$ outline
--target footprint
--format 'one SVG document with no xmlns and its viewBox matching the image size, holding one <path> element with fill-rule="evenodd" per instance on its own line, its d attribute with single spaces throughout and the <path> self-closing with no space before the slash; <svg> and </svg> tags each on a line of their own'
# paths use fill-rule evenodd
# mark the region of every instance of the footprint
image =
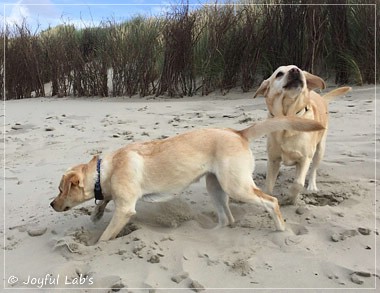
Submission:
<svg viewBox="0 0 380 293">
<path fill-rule="evenodd" d="M 343 232 L 339 233 L 335 233 L 331 236 L 331 240 L 334 242 L 337 242 L 346 240 L 348 238 L 353 237 L 359 235 L 359 232 L 357 230 L 351 229 L 352 230 L 347 230 Z"/>
<path fill-rule="evenodd" d="M 303 237 L 302 235 L 308 234 L 308 232 L 307 228 L 299 224 L 293 223 L 287 223 L 287 229 L 283 232 L 277 233 L 277 232 L 272 234 L 272 242 L 277 245 L 281 247 L 288 246 L 294 246 L 302 242 L 304 238 Z"/>
<path fill-rule="evenodd" d="M 53 250 L 58 252 L 63 256 L 67 258 L 71 258 L 75 255 L 84 255 L 88 253 L 87 247 L 84 245 L 80 243 L 73 241 L 73 239 L 67 237 L 58 240 L 54 240 L 52 241 L 56 243 L 53 246 Z"/>
<path fill-rule="evenodd" d="M 308 230 L 305 226 L 295 223 L 287 223 L 287 227 L 295 234 L 293 235 L 303 235 L 308 234 L 309 231 Z"/>
</svg>

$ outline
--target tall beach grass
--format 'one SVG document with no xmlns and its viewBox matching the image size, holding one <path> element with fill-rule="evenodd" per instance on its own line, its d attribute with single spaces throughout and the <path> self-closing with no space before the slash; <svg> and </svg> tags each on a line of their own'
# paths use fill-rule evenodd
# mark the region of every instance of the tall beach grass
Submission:
<svg viewBox="0 0 380 293">
<path fill-rule="evenodd" d="M 356 84 L 375 83 L 379 81 L 379 54 L 379 46 L 375 49 L 375 43 L 378 39 L 380 18 L 379 7 L 375 10 L 374 1 L 335 0 L 333 5 L 323 5 L 325 1 L 320 1 L 321 5 L 307 5 L 316 1 L 265 0 L 259 6 L 245 3 L 222 5 L 209 5 L 193 9 L 188 5 L 176 5 L 164 16 L 155 18 L 140 16 L 121 23 L 111 19 L 95 26 L 77 29 L 72 25 L 63 23 L 56 27 L 41 31 L 32 31 L 26 20 L 21 24 L 7 25 L 0 30 L 1 42 L 0 86 L 2 98 L 9 99 L 20 99 L 35 96 L 127 96 L 168 95 L 172 97 L 189 96 L 196 94 L 207 95 L 215 90 L 225 93 L 236 86 L 246 92 L 251 90 L 280 65 L 292 64 L 339 84 Z M 51 83 L 51 92 L 46 92 L 45 83 Z"/>
</svg>

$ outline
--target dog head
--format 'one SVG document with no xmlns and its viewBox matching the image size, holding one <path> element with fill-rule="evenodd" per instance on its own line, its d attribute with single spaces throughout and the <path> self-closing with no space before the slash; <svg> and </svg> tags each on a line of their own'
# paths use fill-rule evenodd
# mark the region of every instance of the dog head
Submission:
<svg viewBox="0 0 380 293">
<path fill-rule="evenodd" d="M 78 166 L 71 168 L 63 175 L 59 185 L 59 193 L 57 197 L 50 203 L 54 210 L 58 212 L 66 211 L 79 204 L 89 199 L 85 192 L 84 183 L 84 173 L 87 165 L 78 165 Z"/>
<path fill-rule="evenodd" d="M 300 70 L 297 66 L 293 65 L 287 66 L 282 66 L 275 70 L 273 74 L 267 79 L 263 81 L 259 88 L 254 95 L 254 98 L 260 95 L 265 96 L 267 100 L 268 107 L 273 104 L 273 100 L 280 100 L 281 102 L 285 98 L 289 98 L 294 100 L 308 91 L 318 88 L 323 89 L 326 87 L 325 82 L 319 77 L 309 73 L 305 71 Z M 279 99 L 275 98 L 279 97 Z"/>
</svg>

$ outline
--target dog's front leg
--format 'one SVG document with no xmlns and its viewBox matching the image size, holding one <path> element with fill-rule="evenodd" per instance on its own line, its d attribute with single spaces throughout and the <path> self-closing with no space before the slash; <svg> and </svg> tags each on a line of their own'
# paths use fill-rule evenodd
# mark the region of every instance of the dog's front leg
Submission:
<svg viewBox="0 0 380 293">
<path fill-rule="evenodd" d="M 275 183 L 276 180 L 279 172 L 281 161 L 281 159 L 279 158 L 274 159 L 268 158 L 267 166 L 266 183 L 266 187 L 265 189 L 266 193 L 273 194 L 273 191 Z"/>
<path fill-rule="evenodd" d="M 107 205 L 110 201 L 111 200 L 104 200 L 100 205 L 96 205 L 96 206 L 92 214 L 91 215 L 91 220 L 94 222 L 96 222 L 101 219 L 104 213 L 104 211 Z"/>
<path fill-rule="evenodd" d="M 108 226 L 99 239 L 98 242 L 114 239 L 128 222 L 131 217 L 136 214 L 135 207 L 136 201 L 132 202 L 123 201 L 119 200 L 115 200 L 115 211 L 111 220 Z"/>
<path fill-rule="evenodd" d="M 306 158 L 302 160 L 296 165 L 296 178 L 290 189 L 289 199 L 287 200 L 289 204 L 295 204 L 295 203 L 300 192 L 302 192 L 304 187 L 307 172 L 310 166 L 311 160 L 310 158 Z"/>
<path fill-rule="evenodd" d="M 311 168 L 310 173 L 309 181 L 307 189 L 309 191 L 314 192 L 318 191 L 318 189 L 316 183 L 317 169 L 324 154 L 325 150 L 326 140 L 326 136 L 324 136 L 322 140 L 317 146 L 315 154 L 314 154 Z"/>
</svg>

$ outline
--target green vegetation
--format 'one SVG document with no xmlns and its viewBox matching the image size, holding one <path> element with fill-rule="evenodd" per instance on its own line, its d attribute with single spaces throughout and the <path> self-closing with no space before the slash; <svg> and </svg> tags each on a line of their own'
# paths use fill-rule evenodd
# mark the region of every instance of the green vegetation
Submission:
<svg viewBox="0 0 380 293">
<path fill-rule="evenodd" d="M 232 88 L 239 87 L 244 91 L 250 91 L 280 65 L 294 64 L 303 69 L 326 78 L 335 78 L 336 84 L 353 84 L 374 83 L 379 81 L 379 59 L 375 59 L 375 43 L 376 24 L 379 28 L 380 16 L 372 1 L 364 0 L 359 1 L 336 0 L 334 5 L 301 5 L 312 1 L 279 1 L 267 0 L 261 5 L 210 5 L 191 10 L 185 5 L 173 7 L 170 13 L 160 18 L 137 17 L 121 24 L 111 20 L 98 26 L 81 29 L 65 24 L 43 31 L 32 32 L 26 21 L 22 24 L 7 26 L 1 32 L 0 56 L 6 56 L 0 65 L 1 95 L 6 94 L 6 99 L 20 99 L 35 96 L 46 96 L 44 84 L 52 82 L 52 96 L 127 96 L 168 95 L 174 97 L 198 94 L 206 95 L 215 90 L 225 93 Z M 378 55 L 380 46 L 376 46 Z"/>
</svg>

